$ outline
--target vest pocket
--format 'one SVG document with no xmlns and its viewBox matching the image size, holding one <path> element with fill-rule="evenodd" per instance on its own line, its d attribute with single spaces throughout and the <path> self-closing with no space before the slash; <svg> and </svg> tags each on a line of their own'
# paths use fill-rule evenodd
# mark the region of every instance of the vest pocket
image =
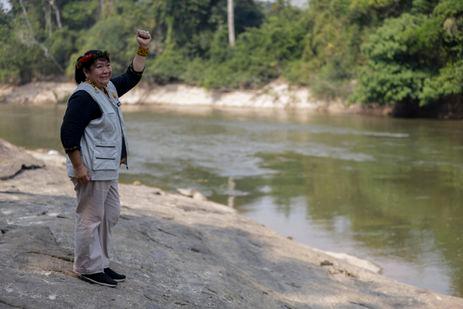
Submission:
<svg viewBox="0 0 463 309">
<path fill-rule="evenodd" d="M 95 148 L 93 160 L 93 170 L 118 170 L 118 165 L 117 159 L 118 157 L 117 150 L 115 145 L 105 145 L 99 144 L 101 145 L 95 145 Z"/>
<path fill-rule="evenodd" d="M 110 137 L 114 137 L 118 132 L 116 124 L 119 121 L 115 112 L 106 112 L 105 115 L 103 123 L 103 134 L 104 134 Z"/>
</svg>

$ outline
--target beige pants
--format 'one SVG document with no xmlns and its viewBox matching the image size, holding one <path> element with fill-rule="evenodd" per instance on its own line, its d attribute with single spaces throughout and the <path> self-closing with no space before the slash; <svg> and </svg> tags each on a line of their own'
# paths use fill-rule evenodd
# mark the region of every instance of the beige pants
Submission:
<svg viewBox="0 0 463 309">
<path fill-rule="evenodd" d="M 74 265 L 74 271 L 81 274 L 90 274 L 102 272 L 104 268 L 109 267 L 109 256 L 108 251 L 112 227 L 117 223 L 120 212 L 120 205 L 117 180 L 105 181 L 91 181 L 84 185 L 80 184 L 73 178 L 77 199 L 75 234 Z"/>
</svg>

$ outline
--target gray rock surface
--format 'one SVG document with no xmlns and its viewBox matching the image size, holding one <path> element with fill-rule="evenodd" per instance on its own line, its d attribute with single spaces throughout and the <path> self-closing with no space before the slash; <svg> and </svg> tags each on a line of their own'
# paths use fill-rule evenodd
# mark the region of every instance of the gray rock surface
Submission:
<svg viewBox="0 0 463 309">
<path fill-rule="evenodd" d="M 463 299 L 442 295 L 396 282 L 377 274 L 355 267 L 333 257 L 299 244 L 275 233 L 269 229 L 235 213 L 233 209 L 208 201 L 202 201 L 144 186 L 121 185 L 122 213 L 113 233 L 113 268 L 126 274 L 128 279 L 116 288 L 101 287 L 81 281 L 72 272 L 72 261 L 74 210 L 74 198 L 72 185 L 65 175 L 64 160 L 61 156 L 35 152 L 29 153 L 46 164 L 43 168 L 25 171 L 0 183 L 0 308 L 463 308 Z"/>
<path fill-rule="evenodd" d="M 28 154 L 23 150 L 20 149 L 4 140 L 0 139 L 0 180 L 6 180 L 15 176 L 27 169 L 31 169 L 43 167 L 44 163 L 41 161 Z"/>
</svg>

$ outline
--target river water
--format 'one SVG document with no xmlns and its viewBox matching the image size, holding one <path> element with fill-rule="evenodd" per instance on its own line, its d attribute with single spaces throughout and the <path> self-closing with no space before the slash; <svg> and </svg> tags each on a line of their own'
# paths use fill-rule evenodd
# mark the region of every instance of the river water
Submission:
<svg viewBox="0 0 463 309">
<path fill-rule="evenodd" d="M 135 181 L 169 190 L 177 188 L 196 188 L 212 200 L 229 205 L 246 216 L 302 243 L 324 250 L 347 253 L 373 261 L 381 266 L 385 275 L 400 281 L 447 294 L 463 297 L 463 121 L 405 120 L 360 116 L 333 116 L 300 112 L 241 110 L 218 111 L 205 108 L 172 109 L 139 107 L 125 111 L 130 147 L 129 169 L 122 172 L 121 182 L 131 183 Z M 0 106 L 0 137 L 28 148 L 47 148 L 61 150 L 59 139 L 59 128 L 64 110 L 63 106 L 44 107 Z"/>
</svg>

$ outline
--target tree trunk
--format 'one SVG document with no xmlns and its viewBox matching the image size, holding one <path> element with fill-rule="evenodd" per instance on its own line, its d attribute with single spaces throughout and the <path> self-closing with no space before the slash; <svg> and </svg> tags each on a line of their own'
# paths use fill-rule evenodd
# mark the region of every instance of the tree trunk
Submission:
<svg viewBox="0 0 463 309">
<path fill-rule="evenodd" d="M 112 15 L 113 9 L 113 0 L 99 0 L 100 14 L 100 18 L 104 18 L 108 16 Z"/>
<path fill-rule="evenodd" d="M 49 38 L 50 36 L 51 38 L 53 29 L 52 28 L 52 23 L 51 18 L 52 20 L 51 13 L 51 7 L 46 5 L 43 6 L 43 7 L 45 19 L 45 30 L 47 33 Z"/>
<path fill-rule="evenodd" d="M 59 9 L 55 2 L 55 0 L 49 0 L 49 2 L 51 6 L 54 10 L 55 11 L 55 15 L 56 21 L 58 28 L 62 28 L 61 18 Z"/>
<path fill-rule="evenodd" d="M 42 43 L 38 41 L 35 37 L 34 32 L 27 13 L 26 9 L 22 0 L 19 0 L 19 4 L 20 4 L 25 21 L 26 27 L 28 28 L 31 38 L 30 37 L 30 42 L 24 42 L 22 43 L 29 44 L 33 44 L 37 45 L 41 48 L 43 52 L 45 57 L 51 60 L 58 69 L 61 72 L 65 72 L 63 68 L 53 56 L 49 51 L 47 47 Z"/>
<path fill-rule="evenodd" d="M 228 30 L 229 46 L 233 47 L 235 44 L 235 36 L 234 17 L 234 9 L 233 0 L 227 0 L 227 14 L 228 26 Z"/>
<path fill-rule="evenodd" d="M 100 14 L 100 18 L 103 18 L 104 16 L 104 0 L 99 0 L 99 6 Z"/>
</svg>

